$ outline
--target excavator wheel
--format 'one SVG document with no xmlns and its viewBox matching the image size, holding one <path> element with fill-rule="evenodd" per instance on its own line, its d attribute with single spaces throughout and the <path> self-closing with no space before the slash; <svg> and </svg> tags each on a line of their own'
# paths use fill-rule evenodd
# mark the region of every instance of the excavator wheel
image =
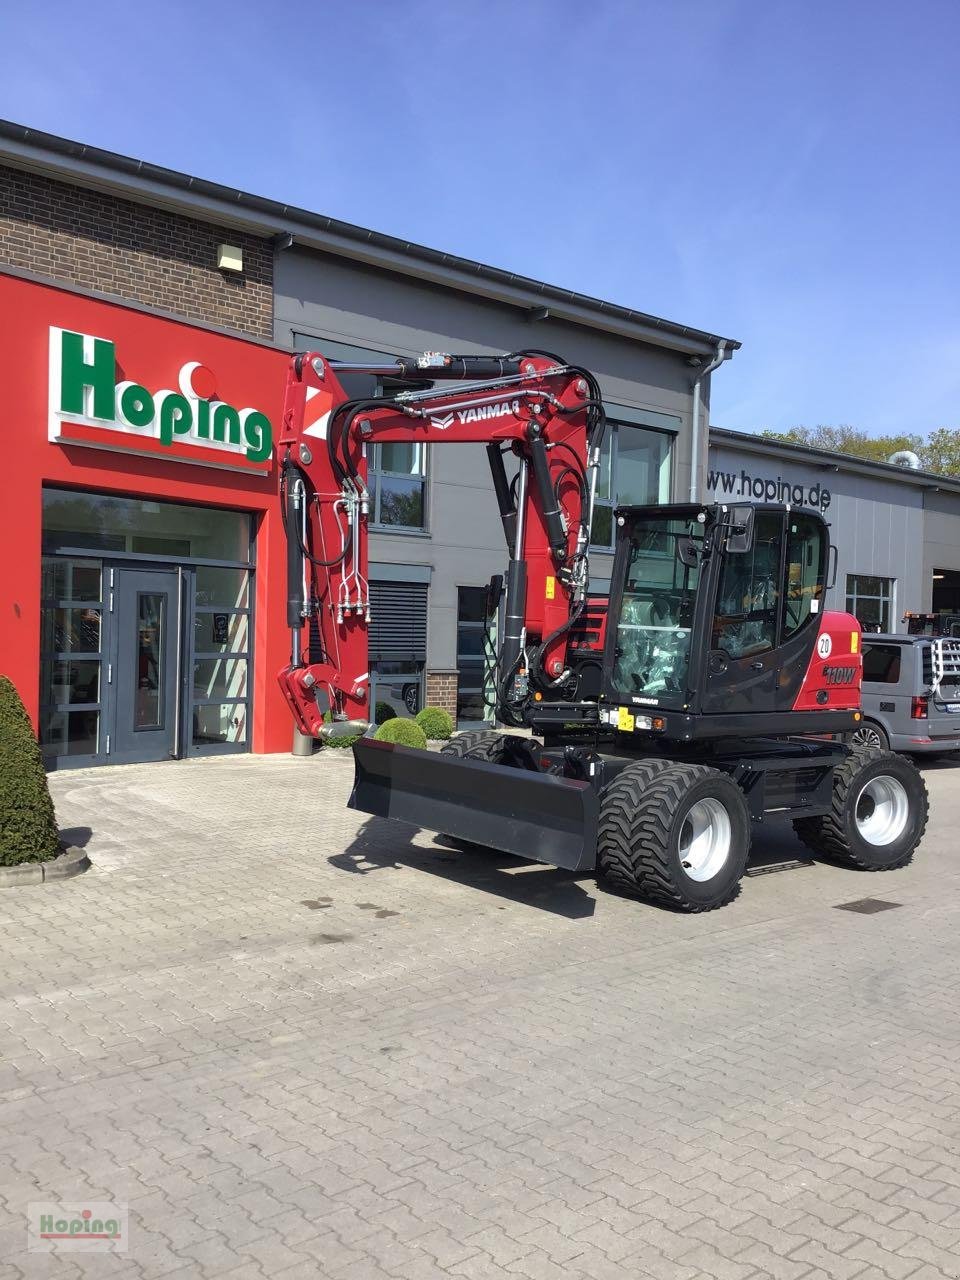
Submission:
<svg viewBox="0 0 960 1280">
<path fill-rule="evenodd" d="M 835 770 L 831 812 L 827 815 L 794 820 L 793 826 L 799 838 L 815 853 L 841 860 L 862 870 L 877 871 L 896 869 L 909 863 L 927 825 L 928 799 L 924 780 L 912 762 L 895 753 L 862 746 L 854 746 L 848 758 Z"/>
<path fill-rule="evenodd" d="M 459 733 L 446 742 L 441 749 L 441 754 L 452 755 L 460 758 L 467 757 L 491 763 L 498 763 L 502 755 L 505 734 L 489 731 L 470 731 Z"/>
<path fill-rule="evenodd" d="M 598 868 L 611 885 L 622 892 L 686 912 L 701 912 L 723 906 L 737 895 L 749 852 L 751 829 L 747 805 L 739 786 L 727 775 L 708 766 L 653 760 L 630 764 L 615 778 L 602 797 L 598 841 Z"/>
</svg>

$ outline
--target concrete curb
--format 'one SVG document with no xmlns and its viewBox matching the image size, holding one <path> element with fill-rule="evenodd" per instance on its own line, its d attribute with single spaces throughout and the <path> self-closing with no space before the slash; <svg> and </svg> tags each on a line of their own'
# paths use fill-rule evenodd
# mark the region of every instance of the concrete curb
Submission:
<svg viewBox="0 0 960 1280">
<path fill-rule="evenodd" d="M 91 864 L 89 858 L 81 847 L 70 846 L 55 859 L 42 863 L 25 863 L 9 867 L 0 867 L 0 888 L 11 888 L 44 883 L 48 881 L 68 879 L 80 874 L 88 869 Z"/>
</svg>

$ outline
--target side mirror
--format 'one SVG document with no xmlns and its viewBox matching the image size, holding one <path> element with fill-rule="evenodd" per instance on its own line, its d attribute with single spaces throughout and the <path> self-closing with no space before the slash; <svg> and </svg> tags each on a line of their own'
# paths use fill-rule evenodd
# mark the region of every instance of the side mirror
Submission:
<svg viewBox="0 0 960 1280">
<path fill-rule="evenodd" d="M 727 536 L 726 543 L 726 548 L 729 553 L 736 554 L 742 554 L 750 551 L 753 545 L 755 509 L 753 506 L 734 506 L 729 509 L 728 514 L 730 531 Z"/>
<path fill-rule="evenodd" d="M 688 537 L 678 537 L 676 544 L 677 557 L 684 566 L 692 568 L 699 564 L 699 550 L 695 541 Z"/>
</svg>

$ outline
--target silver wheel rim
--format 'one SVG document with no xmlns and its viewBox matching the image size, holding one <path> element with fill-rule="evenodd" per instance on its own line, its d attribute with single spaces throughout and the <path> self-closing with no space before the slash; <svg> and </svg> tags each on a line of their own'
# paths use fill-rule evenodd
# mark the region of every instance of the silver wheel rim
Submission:
<svg viewBox="0 0 960 1280">
<path fill-rule="evenodd" d="M 879 732 L 875 729 L 868 726 L 863 726 L 852 734 L 852 742 L 856 745 L 882 748 L 882 741 Z"/>
<path fill-rule="evenodd" d="M 721 801 L 710 796 L 695 803 L 684 818 L 679 837 L 679 854 L 681 866 L 688 877 L 697 882 L 708 881 L 716 876 L 728 860 L 732 841 L 732 827 L 728 811 Z"/>
<path fill-rule="evenodd" d="M 855 820 L 858 833 L 868 843 L 875 846 L 886 846 L 897 840 L 904 832 L 909 822 L 910 806 L 906 789 L 900 781 L 890 776 L 878 776 L 867 782 L 858 794 L 855 807 Z"/>
</svg>

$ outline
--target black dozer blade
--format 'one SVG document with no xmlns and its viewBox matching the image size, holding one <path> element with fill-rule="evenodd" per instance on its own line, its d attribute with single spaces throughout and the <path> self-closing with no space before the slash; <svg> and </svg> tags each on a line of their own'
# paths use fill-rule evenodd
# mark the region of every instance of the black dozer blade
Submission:
<svg viewBox="0 0 960 1280">
<path fill-rule="evenodd" d="M 390 818 L 525 858 L 573 871 L 591 870 L 595 867 L 599 804 L 596 792 L 589 783 L 528 770 L 400 746 L 366 737 L 354 743 L 355 781 L 348 807 L 383 818 Z"/>
</svg>

